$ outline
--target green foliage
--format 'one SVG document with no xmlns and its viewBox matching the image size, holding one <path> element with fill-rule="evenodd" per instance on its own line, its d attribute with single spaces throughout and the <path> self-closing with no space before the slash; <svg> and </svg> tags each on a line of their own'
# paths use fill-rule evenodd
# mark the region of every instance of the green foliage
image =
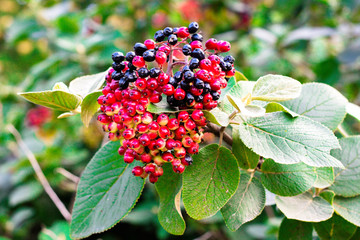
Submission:
<svg viewBox="0 0 360 240">
<path fill-rule="evenodd" d="M 158 215 L 159 221 L 163 228 L 168 232 L 175 235 L 182 235 L 185 230 L 185 222 L 181 214 L 180 204 L 180 200 L 182 184 L 182 180 L 181 175 L 174 173 L 171 166 L 165 164 L 164 168 L 164 173 L 162 177 L 157 181 L 155 185 L 160 199 L 160 204 L 159 211 Z"/>
<path fill-rule="evenodd" d="M 257 178 L 253 174 L 249 174 L 245 172 L 241 172 L 239 185 L 235 193 L 227 203 L 221 210 L 224 219 L 227 226 L 230 230 L 235 231 L 242 225 L 247 222 L 251 221 L 257 217 L 261 213 L 265 206 L 265 189 Z"/>
<path fill-rule="evenodd" d="M 360 225 L 360 196 L 353 197 L 349 198 L 340 197 L 336 196 L 334 199 L 333 205 L 336 212 L 338 214 L 351 223 L 359 227 Z"/>
<path fill-rule="evenodd" d="M 313 227 L 311 223 L 298 221 L 299 220 L 288 219 L 285 217 L 281 223 L 279 231 L 279 240 L 311 240 L 313 239 L 312 235 L 313 229 Z"/>
<path fill-rule="evenodd" d="M 194 162 L 191 166 L 187 167 L 183 175 L 183 191 L 182 195 L 185 208 L 187 213 L 194 219 L 202 219 L 212 216 L 224 206 L 234 194 L 238 186 L 239 180 L 239 171 L 236 159 L 231 152 L 231 151 L 226 148 L 213 143 L 201 149 L 198 155 L 193 156 Z"/>
<path fill-rule="evenodd" d="M 238 128 L 234 128 L 232 133 L 233 141 L 232 147 L 232 151 L 236 158 L 238 162 L 239 167 L 243 169 L 254 169 L 257 167 L 259 160 L 259 155 L 253 152 L 248 148 L 247 148 L 245 144 L 241 141 Z"/>
<path fill-rule="evenodd" d="M 74 238 L 83 238 L 95 233 L 102 232 L 112 227 L 118 222 L 125 217 L 134 206 L 140 195 L 144 185 L 144 180 L 140 178 L 134 178 L 131 172 L 133 167 L 137 165 L 136 161 L 128 166 L 118 155 L 117 150 L 120 145 L 116 142 L 110 142 L 103 147 L 96 153 L 87 166 L 82 176 L 78 186 L 77 195 L 74 205 L 71 226 L 71 236 Z"/>
<path fill-rule="evenodd" d="M 92 118 L 98 110 L 100 106 L 99 105 L 97 101 L 98 97 L 103 94 L 102 93 L 101 91 L 97 91 L 87 95 L 84 99 L 81 104 L 81 109 L 82 109 L 81 113 L 81 117 L 82 121 L 86 127 L 88 127 Z"/>
<path fill-rule="evenodd" d="M 338 215 L 334 213 L 333 217 L 325 221 L 313 224 L 316 231 L 320 239 L 329 240 L 347 240 L 351 238 L 354 234 L 357 228 L 356 226 L 350 223 Z"/>
</svg>

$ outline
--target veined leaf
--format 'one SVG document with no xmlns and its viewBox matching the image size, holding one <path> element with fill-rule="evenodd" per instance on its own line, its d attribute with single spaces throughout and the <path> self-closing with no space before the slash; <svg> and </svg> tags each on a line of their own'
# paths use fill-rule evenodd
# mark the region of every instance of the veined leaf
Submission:
<svg viewBox="0 0 360 240">
<path fill-rule="evenodd" d="M 183 191 L 182 195 L 185 208 L 190 217 L 198 220 L 212 216 L 222 208 L 234 194 L 238 186 L 239 180 L 239 170 L 236 160 L 231 151 L 216 144 L 212 144 L 205 147 L 200 150 L 198 155 L 193 156 L 194 161 L 192 165 L 188 166 L 183 174 Z"/>
<path fill-rule="evenodd" d="M 313 186 L 317 188 L 326 188 L 333 184 L 334 182 L 334 169 L 331 167 L 324 167 L 320 168 L 315 168 L 315 173 L 316 171 L 317 178 Z"/>
<path fill-rule="evenodd" d="M 274 75 L 270 74 L 259 78 L 256 82 L 252 91 L 252 100 L 269 101 L 285 101 L 299 97 L 301 90 L 301 83 L 296 80 L 289 77 L 278 75 Z"/>
<path fill-rule="evenodd" d="M 333 201 L 333 205 L 337 214 L 338 214 L 348 221 L 357 226 L 360 227 L 360 196 L 359 196 L 348 198 L 337 196 L 336 196 Z"/>
<path fill-rule="evenodd" d="M 355 230 L 356 232 L 357 227 L 336 214 L 334 214 L 333 217 L 325 221 L 313 224 L 316 231 L 321 240 L 346 240 L 350 239 L 353 234 L 354 236 Z"/>
<path fill-rule="evenodd" d="M 87 128 L 92 118 L 99 108 L 100 106 L 97 101 L 97 98 L 102 95 L 102 92 L 100 91 L 95 91 L 95 92 L 88 94 L 84 99 L 81 105 L 81 117 L 82 121 Z"/>
<path fill-rule="evenodd" d="M 225 127 L 229 125 L 229 118 L 228 114 L 227 114 L 219 109 L 220 108 L 215 108 L 210 111 L 204 110 L 203 109 L 204 116 L 205 116 L 207 120 L 220 126 L 224 126 Z"/>
<path fill-rule="evenodd" d="M 343 168 L 341 162 L 330 155 L 330 150 L 336 148 L 340 147 L 337 139 L 329 129 L 318 123 L 306 117 L 300 116 L 296 118 L 292 118 L 285 113 L 280 112 L 266 114 L 264 117 L 250 118 L 238 125 L 240 137 L 244 144 L 253 151 L 264 158 L 270 158 L 279 163 L 286 164 L 292 164 L 302 162 L 308 165 L 318 167 L 323 167 L 330 166 Z"/>
<path fill-rule="evenodd" d="M 239 81 L 241 82 L 237 82 L 226 95 L 230 95 L 233 97 L 235 97 L 241 99 L 250 94 L 252 90 L 255 83 L 254 81 Z M 226 97 L 224 97 L 224 98 L 218 105 L 221 110 L 229 114 L 231 114 L 235 109 Z"/>
<path fill-rule="evenodd" d="M 312 223 L 304 222 L 292 219 L 288 219 L 285 217 L 282 222 L 280 226 L 279 233 L 279 240 L 311 240 L 313 239 L 312 235 L 313 229 Z"/>
<path fill-rule="evenodd" d="M 232 136 L 233 138 L 232 151 L 236 158 L 238 162 L 240 168 L 245 169 L 254 169 L 256 168 L 259 161 L 259 155 L 258 155 L 252 151 L 241 141 L 238 128 L 234 127 L 236 128 L 233 128 Z"/>
<path fill-rule="evenodd" d="M 292 111 L 286 107 L 279 103 L 275 102 L 271 102 L 267 104 L 265 108 L 266 108 L 266 112 L 268 113 L 281 111 L 289 114 L 293 117 L 296 117 L 300 115 Z"/>
<path fill-rule="evenodd" d="M 81 177 L 78 187 L 77 193 L 74 205 L 71 226 L 71 234 L 72 238 L 84 238 L 92 234 L 102 232 L 112 227 L 128 214 L 134 206 L 142 191 L 145 181 L 138 177 L 134 177 L 131 169 L 139 163 L 136 161 L 129 165 L 124 162 L 122 157 L 119 156 L 117 152 L 119 146 L 119 142 L 109 142 L 98 151 L 90 161 Z"/>
<path fill-rule="evenodd" d="M 159 211 L 158 216 L 159 221 L 163 228 L 170 233 L 176 235 L 182 235 L 185 230 L 185 222 L 181 214 L 180 203 L 180 197 L 181 193 L 182 183 L 181 175 L 174 172 L 170 163 L 163 166 L 164 173 L 155 184 L 158 193 L 160 198 L 160 207 Z"/>
<path fill-rule="evenodd" d="M 346 114 L 346 106 L 348 103 L 347 99 L 340 93 L 335 89 L 328 85 L 320 83 L 309 83 L 303 85 L 302 91 L 300 97 L 293 100 L 284 102 L 283 105 L 293 111 L 301 115 L 306 116 L 310 118 L 323 124 L 333 130 L 341 123 L 344 118 Z"/>
<path fill-rule="evenodd" d="M 105 77 L 107 74 L 108 70 L 105 71 L 100 73 L 99 73 L 91 75 L 82 76 L 75 79 L 70 82 L 69 86 L 69 90 L 73 93 L 80 95 L 83 98 L 89 94 L 97 90 L 102 86 L 105 81 Z"/>
</svg>

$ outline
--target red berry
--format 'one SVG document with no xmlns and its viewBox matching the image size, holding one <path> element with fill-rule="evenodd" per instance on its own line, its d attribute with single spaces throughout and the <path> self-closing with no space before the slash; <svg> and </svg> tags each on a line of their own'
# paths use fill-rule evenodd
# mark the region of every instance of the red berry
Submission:
<svg viewBox="0 0 360 240">
<path fill-rule="evenodd" d="M 217 50 L 218 46 L 217 42 L 218 44 L 218 42 L 215 38 L 211 38 L 207 40 L 205 44 L 205 47 L 210 50 Z"/>
<path fill-rule="evenodd" d="M 146 108 L 150 103 L 150 102 L 148 98 L 141 98 L 140 100 L 139 98 L 139 102 L 138 100 L 139 104 L 140 104 L 144 106 Z"/>
<path fill-rule="evenodd" d="M 185 147 L 190 147 L 193 142 L 192 138 L 188 136 L 184 136 L 182 140 L 182 145 Z"/>
<path fill-rule="evenodd" d="M 138 166 L 135 166 L 132 170 L 132 172 L 134 176 L 138 176 L 142 175 L 144 171 L 142 167 Z"/>
<path fill-rule="evenodd" d="M 153 115 L 149 112 L 145 112 L 142 117 L 142 123 L 147 124 L 151 123 L 153 120 Z"/>
<path fill-rule="evenodd" d="M 134 160 L 134 156 L 133 156 L 129 154 L 125 154 L 124 157 L 124 162 L 129 164 L 133 162 Z"/>
<path fill-rule="evenodd" d="M 127 129 L 122 133 L 124 134 L 122 134 L 125 139 L 130 139 L 134 137 L 135 137 L 135 131 L 132 129 Z"/>
<path fill-rule="evenodd" d="M 225 41 L 220 41 L 217 43 L 217 47 L 220 52 L 228 52 L 230 50 L 231 46 L 229 42 Z"/>
<path fill-rule="evenodd" d="M 166 148 L 169 150 L 171 150 L 175 148 L 175 140 L 171 139 L 168 139 L 166 142 Z"/>
<path fill-rule="evenodd" d="M 219 56 L 215 55 L 212 55 L 207 58 L 212 62 L 212 65 L 216 65 L 220 64 L 221 60 Z"/>
<path fill-rule="evenodd" d="M 175 130 L 175 135 L 176 139 L 182 139 L 184 135 L 185 135 L 187 131 L 186 131 L 185 127 L 181 126 L 179 128 Z"/>
<path fill-rule="evenodd" d="M 181 158 L 185 157 L 186 153 L 186 149 L 183 147 L 182 147 L 177 150 L 175 150 L 175 155 L 177 158 Z"/>
<path fill-rule="evenodd" d="M 181 165 L 174 167 L 173 166 L 173 171 L 180 174 L 184 172 L 185 168 L 185 166 L 181 164 Z"/>
<path fill-rule="evenodd" d="M 191 144 L 191 145 L 187 150 L 188 153 L 191 154 L 197 154 L 199 150 L 199 146 L 197 142 L 196 144 L 195 142 Z"/>
<path fill-rule="evenodd" d="M 148 132 L 148 134 L 151 140 L 153 140 L 157 138 L 158 136 L 158 132 L 156 131 L 152 131 L 154 132 Z"/>
<path fill-rule="evenodd" d="M 127 149 L 123 146 L 121 146 L 118 150 L 119 155 L 124 155 L 126 150 Z"/>
<path fill-rule="evenodd" d="M 170 76 L 165 73 L 161 73 L 158 78 L 158 84 L 162 86 L 166 85 L 169 81 L 170 77 Z"/>
<path fill-rule="evenodd" d="M 163 52 L 167 55 L 169 55 L 170 51 L 170 47 L 169 46 L 164 44 L 165 45 L 161 45 L 158 50 L 158 51 Z"/>
<path fill-rule="evenodd" d="M 210 82 L 211 89 L 214 91 L 220 90 L 221 89 L 221 85 L 220 81 L 215 81 L 211 83 Z"/>
<path fill-rule="evenodd" d="M 175 90 L 173 86 L 169 84 L 166 84 L 163 88 L 163 93 L 168 96 L 170 96 L 174 94 Z"/>
<path fill-rule="evenodd" d="M 202 69 L 208 70 L 212 70 L 213 66 L 212 67 L 212 62 L 208 59 L 204 59 L 200 61 L 199 67 Z"/>
<path fill-rule="evenodd" d="M 185 38 L 189 36 L 190 34 L 187 27 L 180 27 L 176 33 L 179 38 Z"/>
<path fill-rule="evenodd" d="M 146 89 L 142 91 L 142 93 L 143 97 L 147 98 L 151 96 L 153 92 L 153 91 L 149 89 Z"/>
<path fill-rule="evenodd" d="M 132 64 L 136 67 L 140 68 L 145 66 L 145 61 L 143 57 L 141 56 L 135 56 L 132 61 Z"/>
<path fill-rule="evenodd" d="M 157 168 L 156 166 L 155 172 L 153 174 L 158 177 L 159 177 L 163 175 L 163 168 L 158 166 Z"/>
<path fill-rule="evenodd" d="M 179 128 L 179 122 L 177 118 L 171 118 L 173 119 L 169 119 L 168 125 L 167 125 L 170 130 L 175 130 Z"/>
<path fill-rule="evenodd" d="M 196 125 L 196 124 L 193 120 L 189 119 L 185 122 L 185 123 L 184 125 L 187 130 L 190 131 L 194 129 L 195 129 Z"/>
<path fill-rule="evenodd" d="M 152 94 L 150 98 L 149 99 L 151 103 L 159 103 L 162 99 L 162 98 L 161 94 Z"/>
<path fill-rule="evenodd" d="M 169 152 L 164 152 L 166 153 L 162 154 L 162 159 L 167 162 L 171 162 L 175 159 L 174 158 L 173 154 Z"/>
<path fill-rule="evenodd" d="M 154 78 L 149 78 L 147 81 L 147 88 L 151 90 L 155 90 L 158 86 L 158 83 L 156 79 Z"/>
<path fill-rule="evenodd" d="M 151 163 L 146 165 L 144 170 L 145 170 L 146 173 L 151 173 L 155 172 L 156 166 L 156 165 Z"/>
<path fill-rule="evenodd" d="M 182 100 L 184 99 L 186 94 L 184 90 L 180 88 L 177 88 L 174 93 L 174 96 L 176 100 Z"/>
<path fill-rule="evenodd" d="M 163 149 L 166 145 L 166 141 L 164 139 L 160 138 L 156 140 L 156 148 L 159 149 Z"/>
<path fill-rule="evenodd" d="M 137 90 L 133 89 L 129 91 L 129 96 L 131 100 L 139 100 L 141 98 L 141 94 L 139 90 Z"/>
<path fill-rule="evenodd" d="M 172 166 L 174 167 L 178 167 L 177 166 L 181 165 L 181 160 L 176 158 L 176 160 L 175 158 L 172 162 Z"/>
<path fill-rule="evenodd" d="M 169 128 L 165 126 L 161 126 L 159 130 L 159 135 L 160 137 L 165 139 L 169 138 L 170 134 L 170 132 Z"/>
<path fill-rule="evenodd" d="M 193 50 L 198 48 L 202 49 L 202 43 L 199 41 L 192 41 L 190 44 L 190 45 L 192 49 Z"/>
<path fill-rule="evenodd" d="M 202 94 L 203 90 L 204 89 L 199 89 L 193 86 L 191 86 L 190 91 L 190 93 L 196 96 L 200 96 Z"/>
<path fill-rule="evenodd" d="M 139 133 L 143 133 L 147 132 L 148 128 L 146 124 L 142 123 L 141 123 L 137 125 L 137 130 Z"/>
<path fill-rule="evenodd" d="M 203 102 L 204 104 L 209 103 L 213 100 L 211 95 L 212 94 L 208 93 L 206 94 L 205 94 L 203 98 Z"/>
<path fill-rule="evenodd" d="M 184 122 L 188 120 L 189 118 L 189 113 L 185 111 L 181 111 L 181 113 L 180 111 L 178 115 L 178 119 L 180 122 Z"/>
<path fill-rule="evenodd" d="M 158 125 L 165 126 L 167 125 L 169 121 L 169 117 L 165 114 L 160 114 L 157 119 L 157 122 L 160 124 Z"/>
<path fill-rule="evenodd" d="M 147 84 L 146 79 L 142 78 L 138 78 L 135 82 L 134 84 L 139 90 L 143 90 L 146 89 Z"/>
<path fill-rule="evenodd" d="M 158 176 L 157 176 L 154 174 L 150 174 L 149 177 L 149 181 L 152 183 L 156 183 L 158 180 Z"/>
<path fill-rule="evenodd" d="M 112 118 L 111 117 L 104 114 L 100 114 L 99 116 L 98 114 L 97 120 L 103 124 L 110 124 L 108 123 L 112 122 Z"/>
<path fill-rule="evenodd" d="M 151 39 L 148 39 L 144 41 L 144 45 L 148 48 L 146 49 L 154 49 L 155 47 L 155 41 Z"/>
<path fill-rule="evenodd" d="M 203 109 L 203 104 L 201 103 L 197 103 L 194 105 L 194 109 Z"/>
<path fill-rule="evenodd" d="M 204 117 L 204 113 L 200 110 L 196 110 L 192 112 L 191 117 L 194 121 L 199 121 Z"/>
<path fill-rule="evenodd" d="M 153 121 L 154 122 L 149 123 L 148 128 L 151 132 L 157 132 L 160 128 L 159 124 L 157 122 Z"/>
<path fill-rule="evenodd" d="M 160 65 L 162 65 L 166 62 L 167 58 L 167 55 L 163 52 L 159 50 L 160 51 L 157 51 L 155 58 L 156 62 Z"/>
<path fill-rule="evenodd" d="M 146 163 L 150 163 L 152 159 L 152 156 L 150 154 L 146 153 L 145 153 L 141 155 L 140 158 L 142 162 Z"/>
</svg>

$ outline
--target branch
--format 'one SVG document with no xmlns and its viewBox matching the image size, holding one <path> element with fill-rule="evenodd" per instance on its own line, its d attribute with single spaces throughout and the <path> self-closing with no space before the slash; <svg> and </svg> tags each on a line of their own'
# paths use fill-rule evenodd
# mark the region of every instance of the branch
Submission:
<svg viewBox="0 0 360 240">
<path fill-rule="evenodd" d="M 63 168 L 58 168 L 55 170 L 66 178 L 73 182 L 77 184 L 78 183 L 80 179 L 79 177 L 75 175 Z"/>
<path fill-rule="evenodd" d="M 54 203 L 60 212 L 67 221 L 71 221 L 71 215 L 70 213 L 51 187 L 43 172 L 42 171 L 40 166 L 37 160 L 34 155 L 22 139 L 20 134 L 12 124 L 8 124 L 7 128 L 15 138 L 18 145 L 22 150 L 25 154 L 29 160 L 39 180 L 45 191 Z"/>
<path fill-rule="evenodd" d="M 208 123 L 207 128 L 205 130 L 206 132 L 210 132 L 215 134 L 216 136 L 220 137 L 220 133 L 221 127 L 217 125 L 212 123 Z M 223 133 L 223 140 L 228 144 L 231 146 L 232 146 L 233 142 L 233 140 L 231 136 L 228 133 L 224 132 Z"/>
</svg>

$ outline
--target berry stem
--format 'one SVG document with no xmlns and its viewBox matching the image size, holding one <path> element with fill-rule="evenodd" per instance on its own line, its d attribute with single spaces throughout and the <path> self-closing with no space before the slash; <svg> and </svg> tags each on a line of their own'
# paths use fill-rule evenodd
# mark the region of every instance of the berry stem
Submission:
<svg viewBox="0 0 360 240">
<path fill-rule="evenodd" d="M 208 127 L 204 130 L 207 132 L 210 132 L 215 134 L 216 136 L 220 136 L 220 131 L 221 127 L 217 125 L 212 123 L 208 123 L 207 126 Z M 224 142 L 225 142 L 231 146 L 232 146 L 233 141 L 232 137 L 228 134 L 229 133 L 223 132 L 223 138 Z"/>
<path fill-rule="evenodd" d="M 226 128 L 227 127 L 221 127 L 219 131 L 219 146 L 223 145 L 222 144 L 224 132 Z"/>
<path fill-rule="evenodd" d="M 172 76 L 173 59 L 173 55 L 172 46 L 170 46 L 169 60 L 168 67 L 166 73 L 167 75 Z"/>
</svg>

